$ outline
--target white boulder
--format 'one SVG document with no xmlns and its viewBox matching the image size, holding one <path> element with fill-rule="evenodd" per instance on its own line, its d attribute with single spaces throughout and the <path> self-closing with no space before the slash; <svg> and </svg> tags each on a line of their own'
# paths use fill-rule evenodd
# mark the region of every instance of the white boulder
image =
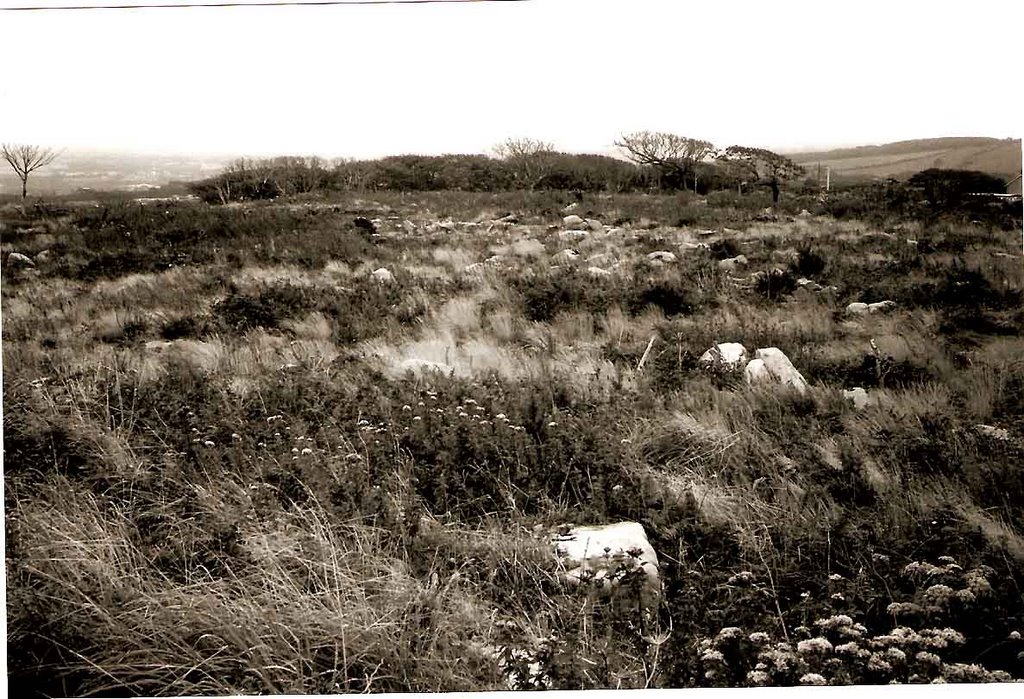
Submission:
<svg viewBox="0 0 1024 699">
<path fill-rule="evenodd" d="M 861 302 L 854 302 L 847 305 L 845 311 L 847 315 L 866 315 L 869 311 L 868 304 Z"/>
<path fill-rule="evenodd" d="M 606 525 L 570 527 L 566 533 L 557 535 L 553 539 L 557 555 L 565 567 L 565 577 L 569 582 L 580 583 L 589 579 L 600 584 L 602 588 L 610 591 L 616 580 L 616 571 L 640 569 L 643 573 L 645 596 L 649 602 L 654 602 L 661 592 L 657 555 L 650 543 L 642 525 L 635 522 L 622 522 Z"/>
<path fill-rule="evenodd" d="M 378 283 L 383 284 L 394 282 L 394 276 L 387 268 L 379 268 L 370 273 L 371 275 Z"/>
<path fill-rule="evenodd" d="M 584 219 L 587 226 L 591 231 L 595 232 L 604 233 L 604 225 L 599 221 L 595 219 Z"/>
<path fill-rule="evenodd" d="M 563 217 L 563 227 L 569 230 L 582 230 L 588 227 L 586 222 L 580 216 L 573 214 Z"/>
<path fill-rule="evenodd" d="M 860 387 L 856 387 L 850 390 L 843 390 L 843 397 L 853 405 L 855 409 L 862 410 L 867 407 L 872 403 L 872 399 L 864 388 Z"/>
<path fill-rule="evenodd" d="M 744 370 L 744 378 L 748 384 L 753 384 L 766 382 L 771 380 L 771 375 L 762 359 L 756 358 L 748 362 Z"/>
<path fill-rule="evenodd" d="M 648 254 L 647 259 L 653 262 L 666 263 L 673 263 L 678 259 L 674 253 L 667 251 L 656 251 Z"/>
<path fill-rule="evenodd" d="M 884 313 L 889 313 L 897 308 L 896 302 L 889 300 L 868 304 L 867 308 L 869 313 L 873 314 Z"/>
<path fill-rule="evenodd" d="M 595 266 L 591 266 L 586 269 L 588 275 L 595 278 L 603 278 L 612 276 L 611 272 L 602 268 Z"/>
<path fill-rule="evenodd" d="M 772 347 L 759 349 L 755 353 L 755 359 L 748 364 L 745 370 L 745 377 L 750 384 L 767 380 L 796 389 L 801 394 L 805 392 L 807 388 L 806 380 L 794 366 L 786 355 L 777 348 Z M 760 365 L 750 366 L 760 359 Z"/>
<path fill-rule="evenodd" d="M 741 343 L 728 342 L 726 343 L 719 343 L 702 354 L 698 359 L 698 363 L 704 368 L 731 371 L 738 370 L 747 363 L 748 356 L 747 351 Z"/>
<path fill-rule="evenodd" d="M 7 259 L 7 265 L 11 268 L 31 268 L 35 267 L 35 263 L 29 256 L 16 252 L 11 252 Z"/>
<path fill-rule="evenodd" d="M 747 265 L 748 261 L 745 255 L 741 254 L 735 257 L 725 259 L 718 261 L 718 267 L 723 270 L 731 272 Z"/>
</svg>

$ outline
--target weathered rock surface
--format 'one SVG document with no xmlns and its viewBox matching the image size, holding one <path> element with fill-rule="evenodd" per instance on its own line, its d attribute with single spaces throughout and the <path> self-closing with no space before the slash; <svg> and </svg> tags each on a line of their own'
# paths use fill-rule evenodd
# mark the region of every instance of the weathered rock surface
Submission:
<svg viewBox="0 0 1024 699">
<path fill-rule="evenodd" d="M 742 254 L 735 257 L 721 260 L 718 262 L 718 266 L 721 270 L 732 272 L 744 267 L 748 264 L 747 258 Z"/>
<path fill-rule="evenodd" d="M 11 252 L 7 259 L 7 266 L 13 269 L 30 268 L 35 267 L 35 263 L 29 256 L 16 252 Z"/>
<path fill-rule="evenodd" d="M 583 218 L 574 214 L 563 217 L 563 227 L 568 230 L 582 230 L 587 228 L 587 225 Z"/>
<path fill-rule="evenodd" d="M 635 522 L 620 522 L 612 524 L 592 526 L 573 526 L 566 533 L 553 536 L 556 552 L 566 569 L 565 577 L 569 582 L 580 583 L 590 579 L 610 591 L 620 575 L 625 571 L 640 569 L 645 577 L 644 586 L 645 602 L 653 604 L 660 595 L 661 589 L 657 555 L 650 543 L 642 525 Z"/>
<path fill-rule="evenodd" d="M 656 251 L 648 253 L 647 257 L 651 262 L 666 263 L 674 263 L 678 259 L 674 253 L 667 251 Z"/>
<path fill-rule="evenodd" d="M 793 388 L 803 394 L 807 389 L 807 382 L 784 353 L 776 347 L 758 349 L 755 353 L 755 358 L 747 366 L 745 370 L 745 376 L 748 382 L 752 383 L 770 381 Z M 750 367 L 759 359 L 761 364 Z"/>
<path fill-rule="evenodd" d="M 735 371 L 744 367 L 748 359 L 747 351 L 741 343 L 728 342 L 726 343 L 719 343 L 702 354 L 698 359 L 698 363 L 704 368 L 729 371 Z"/>
<path fill-rule="evenodd" d="M 869 311 L 868 304 L 861 302 L 854 302 L 847 305 L 845 312 L 848 315 L 866 315 Z"/>
<path fill-rule="evenodd" d="M 853 405 L 855 409 L 862 410 L 867 407 L 873 402 L 867 391 L 861 387 L 856 387 L 849 390 L 843 390 L 843 397 Z"/>
<path fill-rule="evenodd" d="M 394 276 L 387 268 L 379 268 L 370 273 L 371 275 L 378 283 L 383 284 L 394 282 Z"/>
</svg>

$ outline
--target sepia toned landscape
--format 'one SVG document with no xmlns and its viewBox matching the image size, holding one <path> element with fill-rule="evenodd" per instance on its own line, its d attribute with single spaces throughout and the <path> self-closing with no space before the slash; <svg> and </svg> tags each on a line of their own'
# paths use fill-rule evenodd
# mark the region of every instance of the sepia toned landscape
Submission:
<svg viewBox="0 0 1024 699">
<path fill-rule="evenodd" d="M 6 662 L 0 693 L 27 698 L 380 694 L 643 689 L 754 693 L 856 685 L 905 693 L 1010 695 L 1024 678 L 1024 246 L 1020 117 L 1014 77 L 1024 4 L 979 0 L 968 7 L 868 1 L 832 8 L 806 2 L 669 3 L 658 0 L 270 0 L 99 3 L 92 0 L 0 0 L 0 285 Z"/>
<path fill-rule="evenodd" d="M 367 163 L 380 189 L 348 189 L 353 167 L 294 160 L 239 162 L 180 198 L 11 201 L 2 209 L 4 422 L 9 666 L 12 691 L 46 696 L 376 692 L 1008 681 L 1023 678 L 1024 358 L 1020 204 L 995 198 L 928 199 L 928 177 L 821 190 L 813 179 L 786 180 L 777 206 L 767 185 L 695 193 L 651 190 L 660 168 L 615 161 L 642 185 L 619 193 L 598 185 L 587 158 L 560 155 L 544 176 L 569 189 L 501 185 L 500 191 L 414 191 L 381 178 L 416 175 L 423 158 Z M 478 183 L 485 166 L 510 178 L 555 156 L 540 153 L 470 161 Z M 466 159 L 425 159 L 454 178 Z"/>
</svg>

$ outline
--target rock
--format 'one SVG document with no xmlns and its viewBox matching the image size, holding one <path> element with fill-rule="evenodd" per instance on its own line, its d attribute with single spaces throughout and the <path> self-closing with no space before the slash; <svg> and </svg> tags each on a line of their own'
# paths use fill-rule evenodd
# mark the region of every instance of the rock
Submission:
<svg viewBox="0 0 1024 699">
<path fill-rule="evenodd" d="M 975 431 L 982 436 L 1001 441 L 1010 441 L 1010 433 L 1007 429 L 984 424 L 979 424 L 974 426 Z"/>
<path fill-rule="evenodd" d="M 797 216 L 797 218 L 808 219 L 806 218 L 811 218 L 813 216 L 808 210 L 804 209 L 802 209 Z"/>
<path fill-rule="evenodd" d="M 848 315 L 863 315 L 869 312 L 868 304 L 860 302 L 853 302 L 846 307 L 845 312 Z"/>
<path fill-rule="evenodd" d="M 696 243 L 684 242 L 680 244 L 680 250 L 710 250 L 710 246 L 706 243 Z"/>
<path fill-rule="evenodd" d="M 604 233 L 604 225 L 599 221 L 595 219 L 585 219 L 585 223 L 591 231 L 595 232 Z"/>
<path fill-rule="evenodd" d="M 908 245 L 912 247 L 917 247 L 919 243 L 918 242 L 917 240 L 913 239 L 906 239 L 907 246 Z"/>
<path fill-rule="evenodd" d="M 889 300 L 873 303 L 867 305 L 868 312 L 872 314 L 883 313 L 889 313 L 897 308 L 896 302 Z"/>
<path fill-rule="evenodd" d="M 410 234 L 414 234 L 417 232 L 417 228 L 415 224 L 408 220 L 403 220 L 402 226 L 406 233 Z"/>
<path fill-rule="evenodd" d="M 721 260 L 718 263 L 719 270 L 720 269 L 731 272 L 747 265 L 749 260 L 742 254 L 735 257 Z"/>
<path fill-rule="evenodd" d="M 558 238 L 564 241 L 577 242 L 586 238 L 589 234 L 589 232 L 585 230 L 562 230 L 558 232 Z"/>
<path fill-rule="evenodd" d="M 663 263 L 674 263 L 677 259 L 674 253 L 667 251 L 656 251 L 648 254 L 647 259 L 653 262 L 655 261 Z"/>
<path fill-rule="evenodd" d="M 807 390 L 806 380 L 796 369 L 786 355 L 777 348 L 771 347 L 759 349 L 755 352 L 755 359 L 748 364 L 745 370 L 745 376 L 750 383 L 758 382 L 764 380 L 766 372 L 768 378 L 777 383 L 794 388 L 802 394 Z M 750 365 L 756 360 L 760 360 L 762 364 L 752 369 Z"/>
<path fill-rule="evenodd" d="M 733 371 L 739 370 L 747 363 L 748 355 L 744 346 L 740 343 L 728 342 L 726 343 L 719 343 L 702 354 L 698 359 L 698 363 L 705 368 L 718 370 Z"/>
<path fill-rule="evenodd" d="M 574 214 L 563 217 L 563 228 L 570 230 L 581 230 L 587 227 L 586 221 L 577 215 Z"/>
<path fill-rule="evenodd" d="M 554 255 L 553 254 L 552 261 L 556 264 L 573 264 L 580 260 L 581 255 L 576 249 L 568 249 L 560 251 Z"/>
<path fill-rule="evenodd" d="M 21 253 L 15 252 L 11 252 L 7 259 L 7 266 L 12 269 L 27 268 L 35 268 L 35 263 L 31 258 Z"/>
<path fill-rule="evenodd" d="M 843 390 L 843 398 L 853 404 L 854 408 L 858 410 L 862 410 L 870 405 L 873 401 L 864 388 L 860 387 L 856 387 L 850 390 Z"/>
<path fill-rule="evenodd" d="M 561 209 L 561 213 L 565 214 L 569 214 L 574 211 L 578 208 L 579 204 L 578 202 L 574 202 Z"/>
<path fill-rule="evenodd" d="M 614 255 L 605 251 L 604 253 L 597 253 L 588 257 L 587 262 L 593 265 L 602 265 L 607 266 L 615 263 L 616 259 Z"/>
<path fill-rule="evenodd" d="M 806 289 L 813 292 L 821 291 L 823 287 L 818 283 L 806 278 L 801 278 L 796 281 L 798 287 L 802 289 Z"/>
<path fill-rule="evenodd" d="M 711 229 L 699 229 L 696 231 L 696 235 L 704 237 L 711 236 L 715 234 L 715 230 Z M 738 231 L 730 231 L 730 229 L 724 229 L 724 233 L 738 233 Z"/>
<path fill-rule="evenodd" d="M 394 282 L 394 276 L 390 271 L 385 268 L 378 268 L 371 273 L 371 275 L 378 283 L 383 284 Z"/>
<path fill-rule="evenodd" d="M 620 227 L 615 227 L 608 231 L 609 236 L 620 236 L 625 234 L 626 230 Z"/>
<path fill-rule="evenodd" d="M 477 262 L 466 266 L 463 271 L 470 274 L 476 274 L 481 273 L 486 270 L 487 266 L 481 262 Z"/>
<path fill-rule="evenodd" d="M 766 382 L 771 380 L 771 376 L 762 359 L 755 358 L 748 362 L 744 370 L 744 378 L 748 384 L 753 384 Z"/>
<path fill-rule="evenodd" d="M 52 258 L 53 254 L 51 250 L 45 249 L 36 254 L 34 259 L 37 264 L 42 264 L 50 262 Z"/>
<path fill-rule="evenodd" d="M 555 536 L 553 540 L 557 555 L 566 568 L 565 577 L 570 583 L 583 583 L 592 573 L 594 582 L 600 583 L 602 589 L 610 591 L 617 581 L 612 577 L 617 568 L 641 569 L 645 577 L 643 589 L 644 607 L 653 607 L 661 593 L 661 582 L 659 574 L 657 555 L 650 543 L 641 524 L 634 522 L 619 522 L 621 523 L 582 527 L 578 526 L 570 527 L 566 533 Z"/>
<path fill-rule="evenodd" d="M 507 215 L 500 217 L 497 221 L 504 223 L 514 224 L 519 222 L 519 218 L 515 214 L 507 214 Z"/>
<path fill-rule="evenodd" d="M 169 348 L 174 344 L 170 341 L 160 340 L 152 340 L 144 343 L 145 350 L 150 352 L 159 353 Z"/>
<path fill-rule="evenodd" d="M 589 276 L 596 278 L 600 278 L 611 277 L 612 273 L 609 271 L 596 266 L 588 267 L 586 271 Z"/>
</svg>

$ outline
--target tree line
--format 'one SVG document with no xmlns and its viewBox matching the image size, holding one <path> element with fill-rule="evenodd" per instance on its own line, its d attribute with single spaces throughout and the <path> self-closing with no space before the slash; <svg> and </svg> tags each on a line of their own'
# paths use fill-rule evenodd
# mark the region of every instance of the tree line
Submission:
<svg viewBox="0 0 1024 699">
<path fill-rule="evenodd" d="M 769 188 L 776 204 L 784 183 L 805 176 L 804 169 L 785 156 L 764 149 L 734 145 L 720 150 L 707 141 L 667 133 L 644 131 L 624 135 L 615 143 L 625 159 L 595 154 L 571 154 L 558 151 L 551 143 L 529 138 L 510 138 L 495 146 L 492 155 L 396 155 L 373 160 L 340 159 L 329 163 L 317 157 L 280 157 L 260 160 L 238 159 L 216 176 L 190 184 L 193 193 L 210 203 L 253 200 L 332 190 L 463 191 L 560 190 L 583 192 L 692 191 L 702 194 L 723 189 Z"/>
</svg>

